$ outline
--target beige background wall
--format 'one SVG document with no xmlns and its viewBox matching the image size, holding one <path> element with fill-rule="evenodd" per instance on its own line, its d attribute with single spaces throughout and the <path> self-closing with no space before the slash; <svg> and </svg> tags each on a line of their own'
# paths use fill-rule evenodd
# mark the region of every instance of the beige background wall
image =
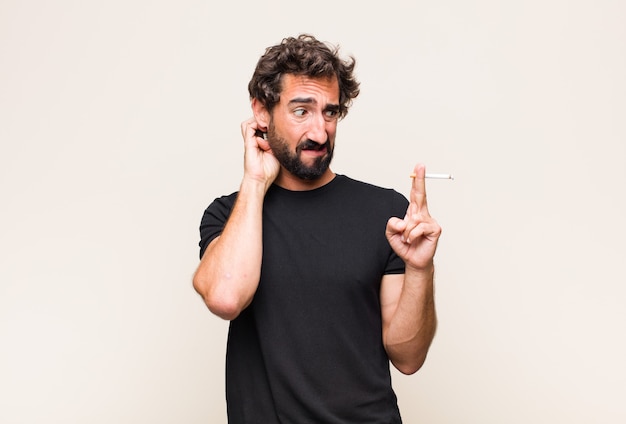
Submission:
<svg viewBox="0 0 626 424">
<path fill-rule="evenodd" d="M 355 55 L 363 91 L 339 131 L 335 171 L 408 193 L 410 170 L 415 162 L 424 161 L 432 172 L 454 172 L 456 181 L 428 181 L 431 211 L 445 229 L 438 253 L 437 300 L 441 324 L 425 368 L 412 377 L 393 375 L 406 423 L 622 423 L 626 421 L 625 269 L 626 211 L 626 3 L 618 1 L 467 1 L 311 2 L 107 1 L 46 1 L 0 0 L 0 423 L 224 423 L 223 362 L 227 323 L 211 316 L 191 288 L 190 277 L 197 263 L 198 224 L 203 210 L 214 197 L 237 189 L 241 174 L 242 150 L 238 124 L 250 115 L 245 88 L 259 54 L 283 37 L 309 31 Z"/>
</svg>

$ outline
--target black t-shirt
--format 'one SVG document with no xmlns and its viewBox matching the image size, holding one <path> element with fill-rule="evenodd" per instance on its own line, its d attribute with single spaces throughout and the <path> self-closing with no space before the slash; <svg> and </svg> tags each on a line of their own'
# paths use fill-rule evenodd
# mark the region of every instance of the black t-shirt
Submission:
<svg viewBox="0 0 626 424">
<path fill-rule="evenodd" d="M 227 404 L 229 424 L 253 423 L 266 424 L 334 423 L 388 424 L 401 422 L 395 393 L 392 389 L 388 358 L 383 346 L 379 291 L 382 275 L 404 273 L 404 264 L 391 249 L 385 237 L 385 225 L 391 216 L 403 217 L 409 202 L 395 190 L 381 188 L 338 175 L 329 183 L 318 189 L 307 191 L 289 191 L 273 185 L 266 194 L 263 210 L 263 256 L 260 282 L 252 302 L 230 325 L 227 350 L 226 371 Z M 205 211 L 201 225 L 201 256 L 211 240 L 220 234 L 236 199 L 237 192 L 215 200 Z"/>
</svg>

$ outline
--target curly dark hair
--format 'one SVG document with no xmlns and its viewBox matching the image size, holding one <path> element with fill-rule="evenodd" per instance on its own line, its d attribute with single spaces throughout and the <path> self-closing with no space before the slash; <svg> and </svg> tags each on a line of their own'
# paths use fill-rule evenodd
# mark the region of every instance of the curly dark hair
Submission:
<svg viewBox="0 0 626 424">
<path fill-rule="evenodd" d="M 352 102 L 359 94 L 359 84 L 353 73 L 356 62 L 352 56 L 345 60 L 339 57 L 339 47 L 318 41 L 314 36 L 307 34 L 301 34 L 296 38 L 292 37 L 284 38 L 281 43 L 267 48 L 265 52 L 260 58 L 248 86 L 250 98 L 257 98 L 271 113 L 275 105 L 279 102 L 282 89 L 282 76 L 286 74 L 301 75 L 313 78 L 324 78 L 336 76 L 339 84 L 340 102 L 339 118 L 345 117 Z"/>
</svg>

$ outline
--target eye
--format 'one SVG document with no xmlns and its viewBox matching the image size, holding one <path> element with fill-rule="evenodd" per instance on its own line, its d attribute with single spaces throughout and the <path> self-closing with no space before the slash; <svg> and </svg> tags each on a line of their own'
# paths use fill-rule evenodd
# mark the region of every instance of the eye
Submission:
<svg viewBox="0 0 626 424">
<path fill-rule="evenodd" d="M 304 116 L 306 114 L 306 110 L 303 108 L 299 108 L 295 109 L 294 112 L 293 112 L 295 116 L 300 117 Z"/>
<path fill-rule="evenodd" d="M 335 108 L 331 108 L 333 109 L 326 109 L 324 112 L 325 118 L 329 120 L 333 120 L 337 118 L 338 118 L 339 112 L 339 110 Z"/>
</svg>

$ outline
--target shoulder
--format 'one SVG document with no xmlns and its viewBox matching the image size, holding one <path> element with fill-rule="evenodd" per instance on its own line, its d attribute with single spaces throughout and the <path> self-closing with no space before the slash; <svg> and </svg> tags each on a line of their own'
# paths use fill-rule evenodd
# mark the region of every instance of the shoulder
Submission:
<svg viewBox="0 0 626 424">
<path fill-rule="evenodd" d="M 207 208 L 208 209 L 216 207 L 227 207 L 232 208 L 236 200 L 238 193 L 238 191 L 232 193 L 227 195 L 223 195 L 216 198 L 211 202 Z"/>
<path fill-rule="evenodd" d="M 346 202 L 354 202 L 371 211 L 379 210 L 383 213 L 395 216 L 403 216 L 408 205 L 408 200 L 404 195 L 392 188 L 388 188 L 351 178 L 347 176 L 338 174 L 336 178 L 339 187 Z"/>
<path fill-rule="evenodd" d="M 200 240 L 199 244 L 200 248 L 200 259 L 202 256 L 209 243 L 220 234 L 231 212 L 238 193 L 234 191 L 234 193 L 216 198 L 210 204 L 204 211 L 200 225 Z"/>
<path fill-rule="evenodd" d="M 204 220 L 210 217 L 227 217 L 230 213 L 233 207 L 237 197 L 238 192 L 233 192 L 233 193 L 215 198 L 208 206 L 205 210 L 203 216 L 203 220 Z"/>
<path fill-rule="evenodd" d="M 354 179 L 344 175 L 338 174 L 336 178 L 337 180 L 337 185 L 341 187 L 343 190 L 347 190 L 353 193 L 369 196 L 373 196 L 377 199 L 402 199 L 406 200 L 405 196 L 394 189 L 380 186 L 367 182 Z"/>
</svg>

